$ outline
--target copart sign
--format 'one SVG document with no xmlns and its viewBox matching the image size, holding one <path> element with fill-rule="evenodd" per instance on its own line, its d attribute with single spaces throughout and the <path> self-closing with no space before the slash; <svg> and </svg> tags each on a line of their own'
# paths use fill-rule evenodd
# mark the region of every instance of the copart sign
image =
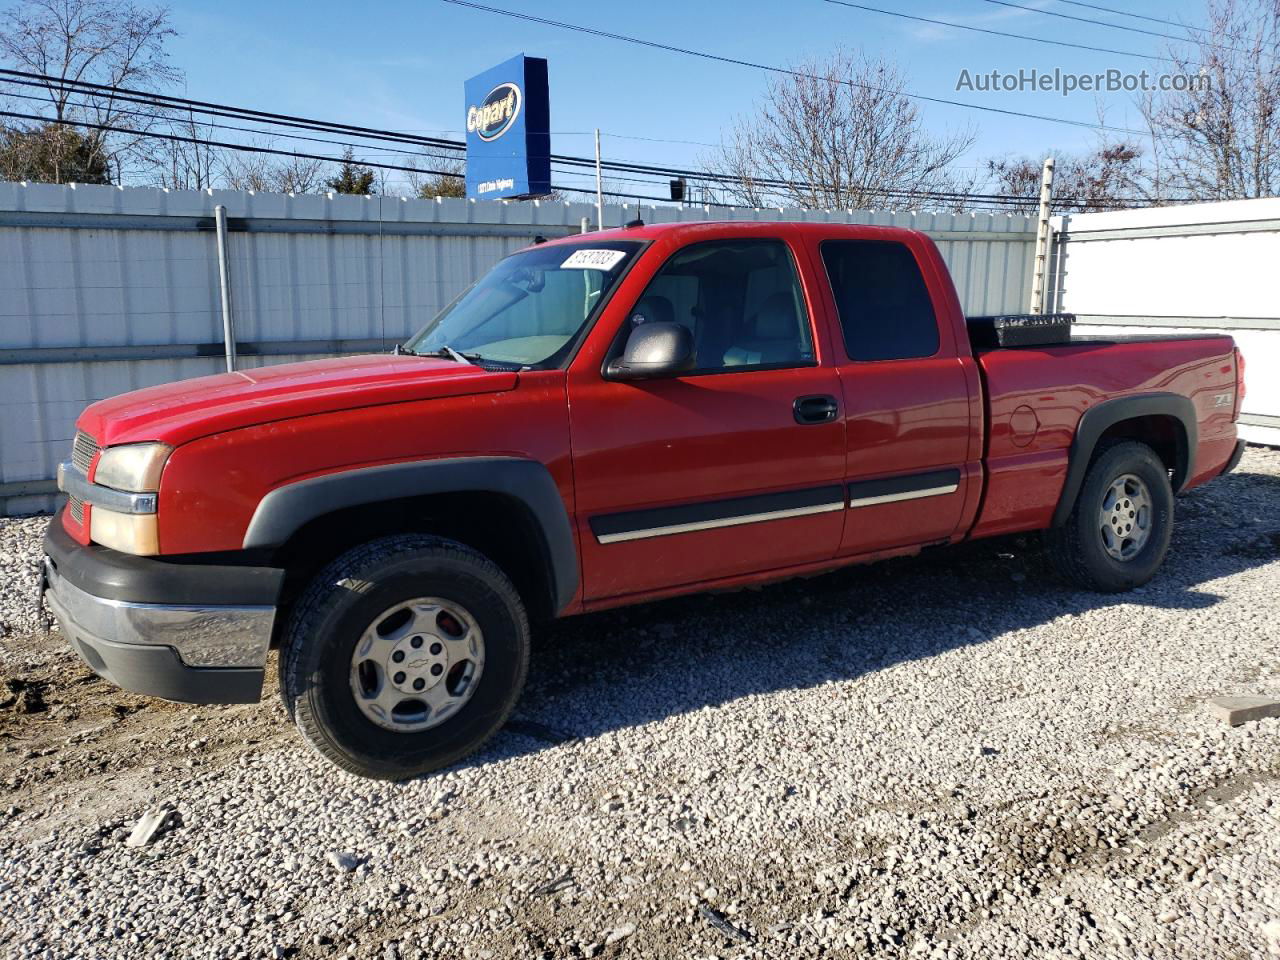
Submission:
<svg viewBox="0 0 1280 960">
<path fill-rule="evenodd" d="M 467 197 L 474 199 L 528 198 L 550 193 L 550 162 L 549 99 L 546 60 L 520 55 L 470 79 L 465 83 L 467 147 L 466 177 Z"/>
<path fill-rule="evenodd" d="M 518 118 L 523 97 L 519 87 L 514 83 L 507 82 L 501 84 L 489 93 L 481 104 L 469 107 L 467 114 L 467 133 L 475 133 L 482 141 L 489 142 L 496 140 L 509 130 Z"/>
</svg>

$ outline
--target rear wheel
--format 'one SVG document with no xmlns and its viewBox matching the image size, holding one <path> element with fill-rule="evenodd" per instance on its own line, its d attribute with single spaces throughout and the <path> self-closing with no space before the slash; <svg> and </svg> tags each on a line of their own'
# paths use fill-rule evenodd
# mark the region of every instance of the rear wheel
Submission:
<svg viewBox="0 0 1280 960">
<path fill-rule="evenodd" d="M 384 779 L 404 779 L 446 766 L 474 751 L 506 721 L 524 685 L 529 653 L 529 630 L 523 605 L 511 581 L 487 557 L 457 542 L 416 535 L 382 538 L 343 554 L 315 578 L 294 610 L 280 662 L 280 683 L 285 703 L 307 742 L 325 757 L 352 773 Z"/>
<path fill-rule="evenodd" d="M 1116 443 L 1100 452 L 1088 469 L 1073 509 L 1065 525 L 1045 532 L 1046 555 L 1060 574 L 1084 588 L 1106 592 L 1117 592 L 1131 589 L 1150 581 L 1162 564 L 1171 538 L 1173 521 L 1173 494 L 1165 465 L 1151 448 L 1135 440 Z"/>
</svg>

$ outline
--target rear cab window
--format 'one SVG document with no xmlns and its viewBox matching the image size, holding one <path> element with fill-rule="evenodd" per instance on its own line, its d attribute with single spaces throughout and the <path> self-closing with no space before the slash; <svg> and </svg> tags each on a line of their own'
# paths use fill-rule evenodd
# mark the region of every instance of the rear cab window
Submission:
<svg viewBox="0 0 1280 960">
<path fill-rule="evenodd" d="M 826 240 L 821 243 L 820 249 L 839 317 L 847 355 L 854 361 L 877 361 L 926 358 L 936 355 L 940 347 L 939 330 L 933 303 L 919 265 L 912 251 L 901 242 L 870 240 Z"/>
</svg>

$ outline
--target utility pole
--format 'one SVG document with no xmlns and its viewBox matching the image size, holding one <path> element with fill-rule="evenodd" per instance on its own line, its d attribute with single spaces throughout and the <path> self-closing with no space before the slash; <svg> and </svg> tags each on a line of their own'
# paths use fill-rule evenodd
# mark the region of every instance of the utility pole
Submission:
<svg viewBox="0 0 1280 960">
<path fill-rule="evenodd" d="M 603 217 L 603 199 L 601 165 L 601 137 L 599 128 L 595 128 L 595 162 L 596 186 L 597 230 L 604 230 Z"/>
<path fill-rule="evenodd" d="M 1044 313 L 1047 270 L 1050 253 L 1051 237 L 1050 215 L 1054 172 L 1054 158 L 1050 156 L 1045 159 L 1042 174 L 1039 210 L 1039 218 L 1036 242 L 1032 291 L 1031 295 L 1030 312 L 1037 315 Z"/>
</svg>

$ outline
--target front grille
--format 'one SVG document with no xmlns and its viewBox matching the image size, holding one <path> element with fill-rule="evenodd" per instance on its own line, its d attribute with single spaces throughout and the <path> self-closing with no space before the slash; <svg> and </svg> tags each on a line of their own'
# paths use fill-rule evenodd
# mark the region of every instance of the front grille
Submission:
<svg viewBox="0 0 1280 960">
<path fill-rule="evenodd" d="M 82 501 L 73 496 L 68 495 L 68 509 L 72 517 L 78 524 L 83 525 L 84 521 L 84 505 Z"/>
<path fill-rule="evenodd" d="M 90 466 L 99 449 L 98 443 L 91 437 L 82 431 L 77 431 L 73 442 L 72 457 L 73 465 L 80 471 L 87 474 Z"/>
</svg>

